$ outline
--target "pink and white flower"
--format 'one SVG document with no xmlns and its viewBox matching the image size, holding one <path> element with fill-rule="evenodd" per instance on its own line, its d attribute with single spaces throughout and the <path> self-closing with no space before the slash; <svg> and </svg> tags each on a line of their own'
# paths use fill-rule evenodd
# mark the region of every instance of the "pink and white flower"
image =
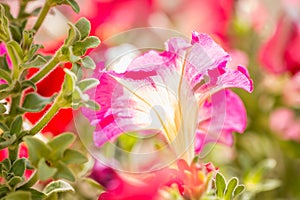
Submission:
<svg viewBox="0 0 300 200">
<path fill-rule="evenodd" d="M 89 92 L 101 106 L 101 111 L 82 110 L 84 114 L 96 128 L 94 132 L 94 142 L 97 147 L 101 147 L 104 143 L 114 140 L 123 133 L 134 132 L 144 134 L 158 134 L 163 136 L 176 156 L 182 156 L 185 151 L 189 149 L 186 154 L 189 159 L 193 157 L 195 149 L 199 152 L 204 144 L 211 141 L 219 141 L 226 144 L 232 144 L 232 131 L 243 132 L 246 126 L 246 113 L 242 102 L 237 95 L 226 89 L 233 87 L 241 88 L 249 92 L 253 91 L 252 82 L 245 67 L 239 66 L 235 69 L 226 67 L 227 62 L 231 59 L 229 55 L 207 35 L 193 32 L 191 43 L 184 38 L 172 38 L 166 42 L 166 50 L 162 52 L 150 51 L 132 61 L 125 73 L 117 73 L 113 71 L 101 71 L 94 76 L 99 77 L 100 83 L 96 89 Z"/>
</svg>

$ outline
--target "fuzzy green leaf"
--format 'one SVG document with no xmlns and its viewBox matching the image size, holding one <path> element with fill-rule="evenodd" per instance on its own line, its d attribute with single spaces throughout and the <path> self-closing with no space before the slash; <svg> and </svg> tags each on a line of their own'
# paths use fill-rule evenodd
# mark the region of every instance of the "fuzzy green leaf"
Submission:
<svg viewBox="0 0 300 200">
<path fill-rule="evenodd" d="M 80 40 L 81 37 L 80 32 L 76 26 L 70 23 L 68 23 L 69 27 L 70 27 L 69 29 L 68 36 L 65 41 L 64 43 L 66 47 L 70 46 L 71 45 L 75 42 Z M 68 53 L 64 50 L 63 53 L 64 54 Z"/>
<path fill-rule="evenodd" d="M 23 158 L 16 160 L 13 164 L 11 168 L 10 172 L 14 173 L 15 177 L 16 176 L 22 177 L 24 174 L 26 167 L 25 159 Z"/>
<path fill-rule="evenodd" d="M 81 91 L 84 92 L 90 89 L 95 87 L 99 84 L 99 80 L 94 78 L 89 78 L 78 82 L 78 84 L 77 84 Z"/>
<path fill-rule="evenodd" d="M 29 151 L 29 158 L 31 162 L 34 166 L 37 166 L 39 162 L 39 160 L 49 155 L 51 151 L 49 147 L 43 142 L 35 137 L 28 136 L 23 138 L 28 147 Z"/>
<path fill-rule="evenodd" d="M 75 74 L 71 71 L 67 69 L 64 69 L 65 73 L 66 71 L 65 78 L 63 85 L 63 93 L 66 95 L 70 95 L 74 92 L 77 79 Z"/>
<path fill-rule="evenodd" d="M 27 88 L 30 87 L 34 89 L 36 92 L 37 89 L 35 83 L 30 80 L 26 80 L 22 82 L 21 83 L 22 90 Z"/>
<path fill-rule="evenodd" d="M 226 183 L 225 179 L 223 175 L 219 173 L 217 173 L 216 178 L 216 183 L 217 197 L 222 198 L 224 194 L 224 192 L 226 188 Z"/>
<path fill-rule="evenodd" d="M 91 100 L 84 102 L 84 106 L 91 109 L 96 110 L 100 110 L 100 105 L 97 103 Z"/>
<path fill-rule="evenodd" d="M 12 82 L 9 72 L 8 72 L 5 70 L 0 68 L 0 79 L 6 80 L 9 84 L 10 83 Z"/>
<path fill-rule="evenodd" d="M 22 107 L 23 110 L 29 112 L 38 112 L 42 110 L 45 106 L 51 103 L 53 99 L 51 98 L 44 97 L 36 93 L 31 93 L 27 94 L 24 100 Z"/>
<path fill-rule="evenodd" d="M 50 157 L 54 160 L 60 159 L 63 155 L 64 151 L 74 142 L 75 138 L 74 134 L 72 133 L 64 133 L 57 136 L 51 140 L 47 143 L 50 148 L 51 148 L 51 152 Z"/>
<path fill-rule="evenodd" d="M 39 177 L 40 180 L 44 181 L 54 176 L 54 175 L 57 171 L 57 169 L 52 167 L 49 167 L 47 164 L 45 159 L 43 158 L 41 159 L 39 160 L 41 161 L 39 161 L 37 170 Z"/>
<path fill-rule="evenodd" d="M 100 44 L 100 40 L 96 37 L 95 36 L 92 36 L 88 37 L 82 41 L 77 41 L 79 42 L 74 43 L 73 47 L 73 51 L 74 55 L 81 56 L 85 54 L 87 50 L 87 49 L 91 48 L 95 48 L 96 47 Z"/>
<path fill-rule="evenodd" d="M 7 138 L 6 138 L 0 142 L 0 150 L 5 148 L 12 144 L 16 141 L 17 137 L 16 135 L 13 135 L 11 136 Z"/>
<path fill-rule="evenodd" d="M 23 181 L 23 178 L 19 176 L 15 176 L 13 177 L 8 181 L 8 185 L 12 188 L 14 188 L 20 183 Z"/>
<path fill-rule="evenodd" d="M 19 63 L 20 65 L 23 61 L 24 55 L 23 56 L 23 51 L 20 45 L 15 41 L 9 41 L 7 44 L 7 50 L 9 53 L 9 54 L 11 57 L 12 62 L 14 67 L 19 67 Z"/>
<path fill-rule="evenodd" d="M 78 13 L 80 12 L 80 8 L 76 1 L 74 0 L 66 0 L 67 4 L 70 5 L 75 12 Z"/>
<path fill-rule="evenodd" d="M 9 193 L 9 188 L 8 187 L 4 185 L 0 185 L 0 198 L 1 198 L 7 194 Z"/>
<path fill-rule="evenodd" d="M 227 185 L 227 190 L 226 188 L 225 196 L 224 200 L 231 200 L 233 196 L 234 191 L 236 187 L 238 184 L 238 179 L 235 177 L 231 179 Z"/>
<path fill-rule="evenodd" d="M 2 170 L 9 171 L 11 167 L 11 161 L 7 158 L 5 159 L 1 162 L 1 168 Z"/>
<path fill-rule="evenodd" d="M 18 134 L 21 132 L 23 123 L 23 119 L 22 116 L 19 115 L 19 116 L 15 118 L 11 125 L 10 132 L 12 134 L 20 135 Z"/>
<path fill-rule="evenodd" d="M 75 25 L 80 32 L 81 37 L 80 39 L 82 40 L 86 38 L 89 34 L 90 33 L 91 25 L 89 21 L 85 18 L 80 18 L 76 23 Z"/>
<path fill-rule="evenodd" d="M 64 192 L 68 192 L 72 191 L 73 192 L 75 191 L 73 187 L 68 183 L 62 180 L 57 180 L 59 181 L 54 181 L 49 183 L 44 189 L 43 192 L 48 196 L 53 193 Z"/>
<path fill-rule="evenodd" d="M 57 172 L 54 176 L 55 179 L 65 179 L 73 182 L 74 180 L 75 182 L 75 178 L 72 171 L 70 170 L 68 166 L 61 161 L 60 161 L 57 166 L 58 171 Z"/>
<path fill-rule="evenodd" d="M 6 112 L 6 108 L 1 102 L 0 104 L 0 114 L 2 114 Z M 0 127 L 1 129 L 1 125 Z"/>
<path fill-rule="evenodd" d="M 82 60 L 82 62 L 81 62 L 83 67 L 87 69 L 93 69 L 93 71 L 96 67 L 96 65 L 94 61 L 89 56 L 85 56 Z"/>
<path fill-rule="evenodd" d="M 82 164 L 88 161 L 88 160 L 81 152 L 71 149 L 67 149 L 64 153 L 62 160 L 65 164 Z"/>
<path fill-rule="evenodd" d="M 12 192 L 8 194 L 7 195 L 5 198 L 5 200 L 21 200 L 19 199 L 26 200 L 31 200 L 31 193 L 27 191 L 20 191 L 22 190 L 18 191 Z"/>
<path fill-rule="evenodd" d="M 45 194 L 37 190 L 31 188 L 29 189 L 25 190 L 28 191 L 31 193 L 31 200 L 41 200 L 47 197 Z"/>
<path fill-rule="evenodd" d="M 245 186 L 243 185 L 238 185 L 234 191 L 234 198 L 235 198 L 239 195 L 245 190 Z"/>
<path fill-rule="evenodd" d="M 21 65 L 22 67 L 29 68 L 39 68 L 47 63 L 47 60 L 43 57 L 39 55 L 37 55 L 33 60 Z"/>
</svg>

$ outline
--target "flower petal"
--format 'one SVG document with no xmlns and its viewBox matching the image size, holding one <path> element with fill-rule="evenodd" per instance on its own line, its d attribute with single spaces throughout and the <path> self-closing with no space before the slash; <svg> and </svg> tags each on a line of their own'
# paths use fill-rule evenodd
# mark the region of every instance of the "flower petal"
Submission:
<svg viewBox="0 0 300 200">
<path fill-rule="evenodd" d="M 228 145 L 232 145 L 233 141 L 232 133 L 237 132 L 241 133 L 245 130 L 246 126 L 247 117 L 245 108 L 240 98 L 234 93 L 229 90 L 222 90 L 217 93 L 212 95 L 210 102 L 206 101 L 201 109 L 200 108 L 199 122 L 196 140 L 195 143 L 195 150 L 198 154 L 202 148 L 206 143 L 213 142 L 217 142 L 222 143 Z"/>
</svg>

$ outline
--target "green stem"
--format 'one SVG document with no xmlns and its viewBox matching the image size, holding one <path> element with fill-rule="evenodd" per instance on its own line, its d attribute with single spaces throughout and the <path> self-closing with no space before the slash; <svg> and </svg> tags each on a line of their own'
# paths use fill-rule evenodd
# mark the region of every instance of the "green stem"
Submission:
<svg viewBox="0 0 300 200">
<path fill-rule="evenodd" d="M 36 170 L 34 173 L 26 183 L 19 188 L 18 187 L 18 191 L 20 188 L 21 190 L 24 189 L 30 188 L 32 186 L 39 180 L 38 178 L 38 174 Z"/>
<path fill-rule="evenodd" d="M 17 114 L 17 110 L 20 105 L 21 96 L 20 95 L 16 95 L 18 96 L 12 97 L 12 101 L 10 111 L 10 116 L 15 116 Z"/>
<path fill-rule="evenodd" d="M 31 81 L 35 83 L 39 82 L 42 78 L 46 76 L 55 66 L 59 64 L 59 62 L 58 55 L 60 51 L 58 49 L 58 51 L 50 61 L 41 69 L 31 78 Z"/>
<path fill-rule="evenodd" d="M 20 9 L 18 14 L 18 18 L 22 18 L 20 17 L 22 16 L 29 1 L 30 0 L 23 0 L 20 4 Z"/>
<path fill-rule="evenodd" d="M 19 146 L 17 145 L 12 145 L 14 146 L 10 146 L 8 147 L 9 153 L 9 159 L 10 159 L 12 163 L 16 160 L 18 159 L 19 150 Z"/>
<path fill-rule="evenodd" d="M 47 0 L 46 1 L 43 8 L 42 9 L 42 10 L 39 15 L 37 20 L 33 28 L 33 29 L 36 33 L 42 24 L 49 11 L 51 7 L 51 2 Z"/>
<path fill-rule="evenodd" d="M 44 127 L 56 114 L 62 106 L 61 105 L 59 102 L 60 96 L 58 96 L 56 100 L 50 108 L 44 115 L 34 126 L 31 130 L 30 129 L 29 135 L 34 135 L 44 128 Z"/>
</svg>

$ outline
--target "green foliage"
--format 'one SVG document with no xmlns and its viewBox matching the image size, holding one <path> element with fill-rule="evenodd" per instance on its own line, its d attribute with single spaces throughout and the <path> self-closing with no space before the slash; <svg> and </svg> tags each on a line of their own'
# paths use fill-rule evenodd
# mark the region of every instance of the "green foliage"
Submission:
<svg viewBox="0 0 300 200">
<path fill-rule="evenodd" d="M 241 184 L 239 184 L 238 179 L 235 177 L 231 178 L 227 183 L 223 175 L 217 172 L 215 182 L 216 192 L 216 196 L 221 200 L 230 200 L 235 199 L 245 190 L 245 186 Z"/>
<path fill-rule="evenodd" d="M 17 16 L 11 14 L 9 5 L 0 3 L 0 43 L 5 45 L 7 52 L 0 57 L 0 79 L 6 81 L 0 84 L 0 107 L 0 149 L 8 149 L 9 156 L 0 163 L 0 175 L 4 183 L 0 185 L 0 199 L 12 200 L 17 199 L 29 199 L 38 200 L 55 197 L 57 192 L 75 191 L 70 184 L 58 179 L 64 179 L 74 182 L 76 178 L 70 166 L 77 166 L 87 162 L 86 156 L 71 147 L 75 139 L 74 133 L 62 134 L 45 142 L 33 136 L 42 129 L 61 108 L 75 107 L 71 97 L 76 95 L 76 103 L 77 107 L 81 106 L 96 107 L 96 103 L 90 101 L 83 92 L 97 85 L 97 81 L 93 79 L 81 80 L 82 76 L 78 75 L 81 67 L 94 70 L 95 64 L 91 58 L 85 55 L 88 49 L 96 47 L 100 42 L 98 38 L 89 35 L 91 26 L 88 20 L 84 18 L 79 19 L 77 23 L 73 24 L 69 23 L 70 27 L 69 34 L 63 45 L 55 54 L 51 56 L 38 53 L 43 46 L 35 43 L 35 36 L 49 11 L 56 5 L 69 5 L 75 12 L 79 12 L 79 6 L 75 0 L 46 0 L 43 6 L 28 13 L 26 7 L 31 0 L 20 1 L 20 8 Z M 36 84 L 51 72 L 55 67 L 66 62 L 73 63 L 74 68 L 67 70 L 64 85 L 59 93 L 50 97 L 45 97 L 37 93 Z M 48 104 L 52 104 L 51 108 L 29 131 L 24 128 L 25 123 L 24 113 L 38 112 L 44 109 Z M 48 184 L 42 192 L 31 187 L 40 180 L 45 181 L 51 178 L 57 180 Z M 26 143 L 29 153 L 29 158 L 19 158 L 19 148 L 23 141 Z M 33 16 L 38 16 L 32 29 L 28 29 L 27 20 Z M 31 68 L 39 68 L 38 72 L 28 81 L 27 74 Z M 27 169 L 35 170 L 33 174 L 26 182 L 24 176 Z M 7 56 L 13 65 L 9 66 Z"/>
<path fill-rule="evenodd" d="M 69 169 L 68 164 L 82 164 L 87 162 L 87 158 L 83 154 L 78 151 L 68 148 L 74 142 L 75 138 L 74 134 L 70 133 L 65 133 L 55 137 L 55 138 L 46 143 L 45 143 L 38 139 L 34 137 L 28 136 L 24 138 L 25 141 L 28 146 L 29 152 L 29 159 L 31 162 L 31 164 L 37 168 L 40 180 L 46 180 L 52 177 L 55 179 L 63 178 L 74 182 L 75 178 L 73 172 Z M 40 149 L 37 154 L 36 149 Z"/>
<path fill-rule="evenodd" d="M 70 192 L 70 191 L 74 192 L 74 188 L 68 183 L 64 181 L 60 180 L 56 181 L 53 181 L 48 184 L 44 189 L 43 192 L 47 195 L 51 195 L 52 193 L 65 192 Z"/>
<path fill-rule="evenodd" d="M 21 109 L 26 112 L 38 112 L 42 110 L 46 105 L 52 103 L 53 99 L 54 98 L 47 98 L 40 95 L 36 93 L 30 93 L 26 95 L 23 103 Z"/>
<path fill-rule="evenodd" d="M 64 97 L 74 109 L 77 109 L 82 106 L 96 110 L 100 110 L 100 106 L 89 98 L 88 94 L 85 94 L 84 92 L 98 85 L 99 81 L 96 79 L 91 78 L 82 80 L 81 81 L 77 81 L 77 77 L 76 77 L 75 73 L 67 69 L 64 69 L 66 73 L 65 80 L 63 84 L 63 87 L 62 92 L 64 95 Z"/>
</svg>

